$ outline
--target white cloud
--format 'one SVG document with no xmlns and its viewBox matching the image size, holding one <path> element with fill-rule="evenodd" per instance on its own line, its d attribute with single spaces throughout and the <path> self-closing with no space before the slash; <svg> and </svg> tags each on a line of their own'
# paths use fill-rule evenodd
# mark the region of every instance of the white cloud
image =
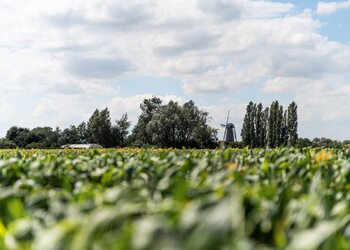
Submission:
<svg viewBox="0 0 350 250">
<path fill-rule="evenodd" d="M 312 60 L 319 52 L 316 46 L 327 42 L 316 31 L 320 24 L 307 12 L 296 15 L 289 15 L 294 5 L 261 1 L 240 0 L 202 1 L 195 0 L 185 1 L 144 1 L 136 0 L 120 3 L 112 0 L 101 2 L 94 0 L 80 1 L 76 0 L 72 2 L 67 0 L 40 5 L 40 1 L 32 1 L 29 6 L 20 8 L 18 0 L 4 9 L 4 23 L 9 19 L 20 32 L 8 31 L 5 41 L 0 42 L 10 45 L 15 49 L 5 49 L 8 54 L 2 58 L 13 61 L 6 65 L 17 64 L 15 72 L 9 73 L 7 77 L 26 78 L 30 75 L 42 77 L 38 84 L 50 82 L 63 76 L 70 81 L 84 80 L 85 82 L 98 84 L 98 80 L 103 78 L 107 81 L 135 75 L 169 76 L 182 81 L 185 92 L 192 93 L 229 90 L 256 83 L 268 77 L 282 77 L 288 74 L 309 74 L 308 66 L 316 61 L 319 65 L 323 72 L 329 53 L 319 60 Z M 19 8 L 24 20 L 29 21 L 26 26 L 8 14 Z M 23 43 L 31 55 L 21 55 Z M 303 56 L 308 54 L 311 61 L 303 63 Z M 285 60 L 291 60 L 290 65 L 280 66 Z M 22 80 L 14 80 L 23 87 Z M 27 62 L 21 58 L 28 58 L 32 63 Z M 24 65 L 18 65 L 18 61 L 22 61 Z M 47 71 L 45 75 L 37 72 Z M 28 26 L 28 30 L 22 27 Z"/>
<path fill-rule="evenodd" d="M 324 2 L 322 1 L 318 3 L 316 11 L 318 15 L 327 15 L 332 14 L 339 10 L 344 9 L 350 8 L 350 1 L 334 2 Z"/>
<path fill-rule="evenodd" d="M 298 91 L 296 101 L 298 104 L 299 113 L 301 114 L 299 123 L 302 131 L 305 131 L 310 138 L 317 137 L 327 137 L 335 139 L 343 140 L 350 137 L 350 132 L 348 128 L 348 125 L 350 121 L 350 116 L 348 111 L 350 107 L 349 101 L 350 97 L 350 86 L 340 78 L 333 78 L 333 77 L 324 82 L 316 82 L 305 86 Z"/>
</svg>

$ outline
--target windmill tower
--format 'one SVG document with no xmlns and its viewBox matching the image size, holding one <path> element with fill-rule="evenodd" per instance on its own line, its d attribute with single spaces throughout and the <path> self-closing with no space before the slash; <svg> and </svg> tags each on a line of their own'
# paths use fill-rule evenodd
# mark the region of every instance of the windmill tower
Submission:
<svg viewBox="0 0 350 250">
<path fill-rule="evenodd" d="M 225 128 L 223 139 L 223 142 L 226 144 L 232 143 L 236 141 L 237 141 L 237 139 L 235 127 L 233 123 L 229 123 L 229 119 L 230 111 L 228 111 L 228 114 L 226 124 L 220 124 L 222 125 L 220 126 Z"/>
</svg>

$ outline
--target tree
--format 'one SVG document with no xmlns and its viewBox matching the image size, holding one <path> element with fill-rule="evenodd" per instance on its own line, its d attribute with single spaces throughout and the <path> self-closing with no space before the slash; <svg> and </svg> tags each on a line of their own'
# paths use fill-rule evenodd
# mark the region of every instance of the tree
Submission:
<svg viewBox="0 0 350 250">
<path fill-rule="evenodd" d="M 113 143 L 112 141 L 113 146 L 125 146 L 126 141 L 128 133 L 128 130 L 132 122 L 128 121 L 128 117 L 127 114 L 125 114 L 118 120 L 116 120 L 116 125 L 112 126 L 112 130 L 111 135 L 112 133 Z"/>
<path fill-rule="evenodd" d="M 1 138 L 0 141 L 0 149 L 15 149 L 17 146 L 14 142 L 5 138 Z"/>
<path fill-rule="evenodd" d="M 97 108 L 94 112 L 90 118 L 87 124 L 87 131 L 89 135 L 89 142 L 92 143 L 96 143 L 100 144 L 105 147 L 109 147 L 112 146 L 111 127 L 112 127 L 111 122 L 110 113 L 107 107 L 101 111 L 100 112 Z"/>
<path fill-rule="evenodd" d="M 350 145 L 350 140 L 344 140 L 342 143 L 343 146 L 347 146 Z"/>
<path fill-rule="evenodd" d="M 27 128 L 23 128 L 15 126 L 13 126 L 7 131 L 6 136 L 5 138 L 10 141 L 14 142 L 18 147 L 23 148 L 28 144 L 31 142 L 31 138 L 30 130 Z"/>
<path fill-rule="evenodd" d="M 191 100 L 182 106 L 171 100 L 167 105 L 163 105 L 156 111 L 154 113 L 146 128 L 148 135 L 152 135 L 150 144 L 162 147 L 176 147 L 178 148 L 185 147 L 206 148 L 215 147 L 217 140 L 217 130 L 213 129 L 207 124 L 208 120 L 208 113 L 199 110 Z"/>
<path fill-rule="evenodd" d="M 263 110 L 263 106 L 261 103 L 256 106 L 255 117 L 254 122 L 255 120 L 255 140 L 254 147 L 263 147 L 264 145 L 263 134 L 264 136 L 264 126 L 263 122 L 264 118 Z"/>
<path fill-rule="evenodd" d="M 298 126 L 298 125 L 297 104 L 293 101 L 288 107 L 288 113 L 287 124 L 289 137 L 289 141 L 290 145 L 295 146 L 297 142 L 298 138 L 298 132 L 297 134 Z"/>
<path fill-rule="evenodd" d="M 260 139 L 260 143 L 261 147 L 266 147 L 268 143 L 267 141 L 267 137 L 269 126 L 269 109 L 270 108 L 266 107 L 263 113 L 262 118 L 262 129 Z"/>
<path fill-rule="evenodd" d="M 132 141 L 137 144 L 151 144 L 152 142 L 152 135 L 148 133 L 146 128 L 148 124 L 151 120 L 153 116 L 153 115 L 161 106 L 162 100 L 154 96 L 152 98 L 148 99 L 144 99 L 142 103 L 140 104 L 140 108 L 142 112 L 138 119 L 138 121 L 134 128 L 132 132 Z"/>
<path fill-rule="evenodd" d="M 277 107 L 277 114 L 276 121 L 275 125 L 276 125 L 275 131 L 276 135 L 276 146 L 280 146 L 283 145 L 283 106 L 279 105 Z"/>
<path fill-rule="evenodd" d="M 288 145 L 289 143 L 289 134 L 288 130 L 287 113 L 288 113 L 286 109 L 284 112 L 282 126 L 282 138 L 281 143 L 284 145 Z"/>
<path fill-rule="evenodd" d="M 179 143 L 177 139 L 181 122 L 181 112 L 179 106 L 177 102 L 170 101 L 168 104 L 163 106 L 156 111 L 153 115 L 146 128 L 147 134 L 152 136 L 150 143 L 162 147 L 178 147 L 180 143 Z"/>
<path fill-rule="evenodd" d="M 14 126 L 8 130 L 5 138 L 10 141 L 11 141 L 19 147 L 22 148 L 28 148 L 28 145 L 33 145 L 34 142 L 37 146 L 35 147 L 48 148 L 53 148 L 58 146 L 59 133 L 59 129 L 54 130 L 50 127 L 37 127 L 31 130 L 27 128 L 22 128 Z"/>
<path fill-rule="evenodd" d="M 83 143 L 83 144 L 88 142 L 89 138 L 89 136 L 86 123 L 84 122 L 83 122 L 77 126 L 77 130 L 79 139 L 79 143 Z"/>
<path fill-rule="evenodd" d="M 195 104 L 192 100 L 183 104 L 181 111 L 181 115 L 182 119 L 181 126 L 181 130 L 184 136 L 181 141 L 183 145 L 187 147 L 204 148 L 212 148 L 217 146 L 217 130 L 209 126 L 208 123 L 211 118 L 209 117 L 209 113 L 204 111 L 199 110 L 195 105 Z"/>
<path fill-rule="evenodd" d="M 58 141 L 59 145 L 71 144 L 75 144 L 80 143 L 79 131 L 78 130 L 76 126 L 72 125 L 71 124 L 70 128 L 67 128 L 63 130 L 60 134 L 59 140 Z"/>
<path fill-rule="evenodd" d="M 276 122 L 277 118 L 278 108 L 279 105 L 277 101 L 275 101 L 271 104 L 270 109 L 270 111 L 268 125 L 268 143 L 269 147 L 275 147 L 277 146 L 276 129 L 277 125 Z"/>
<path fill-rule="evenodd" d="M 30 140 L 29 142 L 26 146 L 28 149 L 28 144 L 29 144 L 36 143 L 38 149 L 39 148 L 53 148 L 58 147 L 59 133 L 59 129 L 54 130 L 50 127 L 36 127 L 29 132 L 30 136 Z"/>
<path fill-rule="evenodd" d="M 257 108 L 256 104 L 253 104 L 251 113 L 249 129 L 250 138 L 250 142 L 249 144 L 251 148 L 256 147 L 256 131 L 255 122 L 256 118 Z"/>
<path fill-rule="evenodd" d="M 254 137 L 255 137 L 254 122 L 254 106 L 253 102 L 250 102 L 247 107 L 246 109 L 246 113 L 244 119 L 241 133 L 242 141 L 243 145 L 253 147 Z"/>
<path fill-rule="evenodd" d="M 314 147 L 331 148 L 340 148 L 342 147 L 342 143 L 336 140 L 334 140 L 327 138 L 314 138 L 312 141 L 312 146 Z"/>
<path fill-rule="evenodd" d="M 271 147 L 277 147 L 283 144 L 283 106 L 279 105 L 279 101 L 274 101 L 271 105 L 270 110 L 268 126 L 268 145 Z"/>
<path fill-rule="evenodd" d="M 301 147 L 301 148 L 305 147 L 309 147 L 313 145 L 313 143 L 307 138 L 298 138 L 297 142 L 295 146 Z"/>
</svg>

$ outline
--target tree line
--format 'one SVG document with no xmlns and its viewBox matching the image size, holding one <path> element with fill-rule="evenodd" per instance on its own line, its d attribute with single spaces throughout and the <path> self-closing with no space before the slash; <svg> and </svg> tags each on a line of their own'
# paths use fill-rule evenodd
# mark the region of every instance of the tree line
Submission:
<svg viewBox="0 0 350 250">
<path fill-rule="evenodd" d="M 298 123 L 297 106 L 294 101 L 290 104 L 286 110 L 284 110 L 282 105 L 280 105 L 278 101 L 273 101 L 269 109 L 267 106 L 264 110 L 262 103 L 257 104 L 252 102 L 249 103 L 246 109 L 246 113 L 244 117 L 241 135 L 243 147 L 247 146 L 254 148 L 264 147 L 268 146 L 272 148 L 284 145 L 287 146 L 296 146 L 298 139 Z"/>
<path fill-rule="evenodd" d="M 50 127 L 37 127 L 32 129 L 14 126 L 7 131 L 5 138 L 0 139 L 0 148 L 16 148 L 16 147 L 29 149 L 34 148 L 57 148 L 66 144 L 80 144 L 92 142 L 101 144 L 106 147 L 126 146 L 125 142 L 130 124 L 126 113 L 119 120 L 115 120 L 112 124 L 109 110 L 106 108 L 101 111 L 97 109 L 95 110 L 87 122 L 81 122 L 78 126 L 72 125 L 68 128 L 62 130 L 58 127 L 54 129 Z"/>
<path fill-rule="evenodd" d="M 164 104 L 160 98 L 152 97 L 143 101 L 140 105 L 141 113 L 137 123 L 129 136 L 129 129 L 131 124 L 126 113 L 120 119 L 112 121 L 108 107 L 102 110 L 96 109 L 88 120 L 81 123 L 77 126 L 73 125 L 62 130 L 59 128 L 54 129 L 50 127 L 39 127 L 31 129 L 14 126 L 7 131 L 5 138 L 0 139 L 0 148 L 57 148 L 67 144 L 96 143 L 100 144 L 105 147 L 141 146 L 171 147 L 181 148 L 183 147 L 194 148 L 214 148 L 218 145 L 217 136 L 218 131 L 207 124 L 210 119 L 208 112 L 202 111 L 191 101 L 185 103 L 181 105 L 174 101 Z"/>
<path fill-rule="evenodd" d="M 155 97 L 144 99 L 140 106 L 141 113 L 134 128 L 130 130 L 131 123 L 126 113 L 114 121 L 111 117 L 108 108 L 94 111 L 88 120 L 64 129 L 47 127 L 37 127 L 32 129 L 14 126 L 8 130 L 5 137 L 0 139 L 0 148 L 57 148 L 67 144 L 98 143 L 105 147 L 123 147 L 128 146 L 190 148 L 215 148 L 219 146 L 218 136 L 218 130 L 211 127 L 208 123 L 211 119 L 208 112 L 200 110 L 192 100 L 181 105 L 173 100 L 165 105 L 160 98 Z M 233 147 L 266 147 L 291 146 L 304 147 L 308 146 L 315 147 L 340 147 L 344 145 L 350 145 L 350 141 L 340 142 L 325 138 L 316 138 L 312 140 L 305 138 L 298 138 L 298 124 L 297 105 L 293 101 L 285 111 L 278 101 L 274 101 L 269 107 L 264 108 L 261 103 L 257 104 L 252 102 L 248 103 L 241 133 L 242 142 L 234 142 Z"/>
</svg>

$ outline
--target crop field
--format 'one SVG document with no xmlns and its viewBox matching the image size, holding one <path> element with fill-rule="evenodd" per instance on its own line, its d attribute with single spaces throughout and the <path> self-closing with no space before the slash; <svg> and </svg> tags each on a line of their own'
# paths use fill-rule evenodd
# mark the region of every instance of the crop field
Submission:
<svg viewBox="0 0 350 250">
<path fill-rule="evenodd" d="M 0 249 L 80 250 L 168 249 L 336 249 L 350 249 L 350 149 L 295 149 L 283 148 L 267 150 L 230 149 L 224 150 L 168 150 L 118 149 L 82 150 L 0 150 Z"/>
</svg>

